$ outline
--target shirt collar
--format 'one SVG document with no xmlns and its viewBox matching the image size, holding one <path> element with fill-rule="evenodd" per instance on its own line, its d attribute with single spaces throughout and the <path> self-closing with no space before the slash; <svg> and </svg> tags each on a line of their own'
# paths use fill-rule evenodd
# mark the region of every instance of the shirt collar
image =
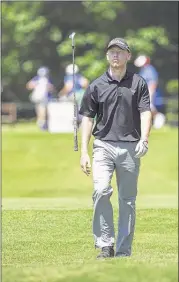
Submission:
<svg viewBox="0 0 179 282">
<path fill-rule="evenodd" d="M 109 83 L 110 82 L 116 81 L 118 80 L 113 79 L 110 74 L 109 72 L 109 68 L 106 72 L 106 77 Z M 122 80 L 130 78 L 129 77 L 129 73 L 126 69 L 126 72 L 123 78 L 122 79 Z"/>
</svg>

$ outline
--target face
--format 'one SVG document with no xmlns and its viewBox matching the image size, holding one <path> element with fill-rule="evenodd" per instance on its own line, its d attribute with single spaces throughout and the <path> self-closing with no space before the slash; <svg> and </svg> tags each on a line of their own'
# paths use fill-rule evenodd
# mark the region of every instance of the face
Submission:
<svg viewBox="0 0 179 282">
<path fill-rule="evenodd" d="M 124 50 L 114 46 L 109 49 L 106 55 L 107 57 L 107 59 L 111 67 L 118 69 L 119 68 L 126 66 L 127 62 L 130 60 L 131 56 L 131 54 L 126 50 Z"/>
</svg>

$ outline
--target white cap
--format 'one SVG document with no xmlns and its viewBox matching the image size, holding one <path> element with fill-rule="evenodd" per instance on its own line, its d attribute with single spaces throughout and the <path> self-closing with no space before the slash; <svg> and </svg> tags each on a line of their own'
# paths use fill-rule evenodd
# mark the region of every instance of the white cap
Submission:
<svg viewBox="0 0 179 282">
<path fill-rule="evenodd" d="M 49 69 L 46 67 L 42 67 L 37 70 L 37 75 L 41 77 L 45 77 L 49 75 Z"/>
<path fill-rule="evenodd" d="M 66 70 L 66 74 L 71 74 L 69 75 L 73 74 L 73 64 L 69 64 L 66 68 L 65 72 Z M 78 73 L 79 69 L 77 65 L 74 65 L 74 72 L 75 74 Z"/>
<path fill-rule="evenodd" d="M 134 64 L 136 67 L 140 67 L 144 66 L 148 59 L 147 56 L 143 55 L 138 56 L 135 60 L 134 63 Z"/>
</svg>

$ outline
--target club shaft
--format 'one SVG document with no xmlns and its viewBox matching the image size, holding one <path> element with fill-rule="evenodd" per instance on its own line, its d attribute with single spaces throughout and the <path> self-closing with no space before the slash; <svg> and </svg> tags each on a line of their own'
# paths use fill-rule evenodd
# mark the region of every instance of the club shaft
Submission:
<svg viewBox="0 0 179 282">
<path fill-rule="evenodd" d="M 78 151 L 78 134 L 77 136 L 78 130 L 77 118 L 78 116 L 78 110 L 76 98 L 75 87 L 75 44 L 74 39 L 75 33 L 73 32 L 69 37 L 71 38 L 72 42 L 72 56 L 73 72 L 73 91 L 74 107 L 74 120 L 73 118 L 74 126 L 74 151 Z"/>
</svg>

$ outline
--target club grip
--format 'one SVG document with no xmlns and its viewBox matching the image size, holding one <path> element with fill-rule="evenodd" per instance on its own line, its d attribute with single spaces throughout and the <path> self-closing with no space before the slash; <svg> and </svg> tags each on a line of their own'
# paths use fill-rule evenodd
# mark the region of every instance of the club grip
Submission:
<svg viewBox="0 0 179 282">
<path fill-rule="evenodd" d="M 75 136 L 74 137 L 74 151 L 78 151 L 78 139 L 77 135 Z"/>
</svg>

